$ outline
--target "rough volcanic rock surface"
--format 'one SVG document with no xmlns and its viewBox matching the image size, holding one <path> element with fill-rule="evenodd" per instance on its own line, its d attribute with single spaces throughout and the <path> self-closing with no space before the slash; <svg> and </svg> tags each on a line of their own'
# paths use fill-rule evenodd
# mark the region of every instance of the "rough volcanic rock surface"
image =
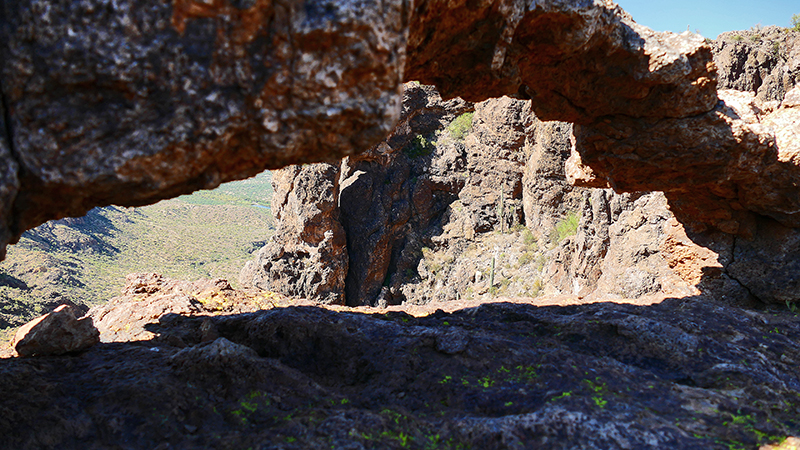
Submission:
<svg viewBox="0 0 800 450">
<path fill-rule="evenodd" d="M 537 239 L 545 237 L 547 232 L 557 224 L 557 220 L 564 216 L 566 211 L 575 211 L 580 208 L 583 189 L 574 187 L 568 183 L 565 173 L 565 162 L 571 153 L 572 125 L 564 122 L 542 122 L 534 118 L 536 125 L 532 134 L 528 136 L 529 144 L 525 147 L 528 154 L 524 169 L 523 184 L 523 199 L 525 223 Z"/>
<path fill-rule="evenodd" d="M 0 196 L 4 221 L 3 240 L 52 218 L 82 214 L 98 204 L 140 205 L 247 176 L 291 163 L 337 159 L 372 146 L 389 132 L 397 118 L 406 33 L 404 4 L 399 1 L 365 3 L 342 0 L 321 2 L 215 1 L 174 0 L 120 1 L 85 0 L 80 2 L 38 1 L 3 1 L 0 5 L 0 43 L 3 115 L 0 139 Z"/>
<path fill-rule="evenodd" d="M 199 3 L 191 0 L 104 3 L 99 0 L 68 4 L 53 0 L 16 2 L 2 2 L 2 67 L 5 146 L 13 160 L 6 162 L 3 183 L 8 230 L 1 232 L 12 237 L 48 219 L 84 213 L 93 206 L 109 204 L 138 205 L 255 174 L 264 169 L 292 163 L 329 160 L 369 148 L 392 130 L 400 107 L 399 84 L 402 77 L 436 83 L 449 98 L 459 94 L 479 100 L 506 94 L 533 98 L 537 116 L 590 124 L 608 116 L 674 118 L 696 115 L 711 110 L 716 102 L 715 79 L 710 50 L 697 35 L 657 33 L 638 25 L 611 2 L 464 3 L 439 0 L 416 3 L 412 9 L 400 2 L 356 3 L 348 1 L 277 3 L 263 1 Z"/>
<path fill-rule="evenodd" d="M 270 242 L 257 252 L 255 259 L 247 263 L 240 274 L 240 282 L 245 286 L 280 292 L 288 295 L 312 299 L 322 303 L 345 304 L 344 289 L 349 264 L 345 231 L 340 222 L 338 205 L 339 167 L 326 163 L 286 167 L 273 173 L 274 190 L 272 208 L 278 227 Z"/>
<path fill-rule="evenodd" d="M 711 44 L 714 54 L 714 60 L 718 70 L 719 88 L 753 92 L 760 101 L 782 101 L 786 93 L 800 82 L 800 32 L 792 31 L 776 26 L 769 26 L 762 29 L 755 29 L 722 33 Z"/>
<path fill-rule="evenodd" d="M 0 404 L 4 444 L 14 448 L 106 448 L 123 442 L 134 448 L 233 448 L 470 448 L 709 449 L 748 448 L 777 443 L 800 432 L 800 384 L 796 369 L 800 356 L 795 343 L 800 337 L 797 317 L 785 308 L 743 309 L 705 297 L 667 300 L 650 306 L 608 303 L 538 307 L 520 304 L 487 304 L 473 309 L 415 317 L 402 313 L 368 314 L 303 307 L 278 308 L 254 313 L 196 317 L 166 312 L 150 328 L 156 339 L 129 343 L 102 343 L 77 356 L 0 360 Z M 216 329 L 216 337 L 208 338 L 202 330 Z"/>
<path fill-rule="evenodd" d="M 371 305 L 377 302 L 399 304 L 403 299 L 397 288 L 416 271 L 422 239 L 430 239 L 430 233 L 439 227 L 443 214 L 463 186 L 466 172 L 464 143 L 451 137 L 445 126 L 458 116 L 471 110 L 472 105 L 459 99 L 444 102 L 432 87 L 409 83 L 404 94 L 404 107 L 400 123 L 384 142 L 356 156 L 346 158 L 337 166 L 325 165 L 323 173 L 309 166 L 294 166 L 281 170 L 273 179 L 276 194 L 274 204 L 279 227 L 273 240 L 243 269 L 240 280 L 246 285 L 325 302 L 352 305 Z M 322 287 L 306 288 L 315 282 Z"/>
<path fill-rule="evenodd" d="M 559 120 L 587 124 L 600 117 L 618 115 L 638 117 L 685 117 L 708 111 L 716 104 L 716 79 L 710 49 L 699 35 L 655 32 L 636 23 L 616 5 L 609 1 L 583 2 L 544 1 L 536 2 L 512 2 L 432 0 L 417 4 L 411 19 L 405 73 L 405 78 L 435 85 L 445 98 L 460 96 L 471 101 L 516 94 L 533 99 L 535 114 L 543 120 Z"/>
<path fill-rule="evenodd" d="M 432 229 L 439 228 L 443 213 L 464 184 L 465 149 L 461 141 L 452 138 L 446 126 L 462 114 L 469 114 L 473 107 L 459 98 L 444 102 L 433 87 L 411 83 L 406 86 L 400 123 L 385 141 L 361 154 L 344 159 L 341 164 L 341 182 L 338 196 L 342 222 L 347 234 L 347 243 L 350 266 L 346 282 L 347 305 L 371 305 L 377 302 L 400 303 L 403 299 L 398 290 L 401 281 L 408 278 L 407 271 L 413 271 L 416 266 L 413 256 L 419 253 L 419 241 L 428 238 Z"/>
<path fill-rule="evenodd" d="M 524 223 L 523 200 L 523 174 L 525 162 L 525 147 L 528 133 L 535 119 L 532 115 L 529 102 L 503 97 L 498 99 L 492 99 L 476 104 L 471 129 L 464 141 L 467 152 L 466 157 L 468 174 L 464 187 L 459 193 L 459 202 L 463 208 L 462 213 L 471 223 L 467 225 L 475 232 L 485 232 L 493 230 L 505 230 Z"/>
<path fill-rule="evenodd" d="M 348 239 L 339 241 L 349 266 L 343 295 L 349 305 L 416 303 L 453 300 L 485 295 L 534 296 L 540 293 L 576 295 L 587 298 L 637 298 L 656 295 L 688 295 L 696 292 L 695 286 L 706 278 L 715 278 L 703 268 L 720 267 L 717 260 L 697 261 L 690 277 L 674 272 L 670 263 L 677 258 L 665 241 L 671 232 L 682 242 L 681 252 L 703 253 L 681 230 L 674 231 L 664 194 L 616 194 L 610 191 L 569 186 L 563 169 L 571 148 L 571 125 L 561 122 L 542 122 L 532 115 L 530 102 L 503 97 L 472 105 L 456 99 L 444 103 L 432 87 L 407 84 L 401 122 L 387 140 L 363 154 L 345 159 L 341 164 L 339 192 L 331 182 L 321 183 L 312 193 L 299 196 L 295 206 L 286 209 L 280 193 L 275 201 L 281 229 L 289 230 L 309 211 L 336 209 Z M 296 282 L 280 284 L 281 279 L 292 280 L 317 276 L 327 269 L 323 264 L 304 266 L 292 248 L 314 246 L 307 234 L 278 231 L 275 240 L 258 255 L 287 255 L 286 273 L 267 275 L 269 266 L 257 260 L 244 269 L 242 277 L 273 277 L 277 282 L 258 286 L 300 298 Z M 277 178 L 276 193 L 307 185 L 303 169 L 294 169 Z M 335 231 L 341 225 L 334 219 L 325 225 Z M 332 206 L 329 195 L 338 195 L 338 204 Z"/>
<path fill-rule="evenodd" d="M 574 154 L 568 163 L 567 172 L 574 183 L 586 186 L 610 185 L 621 192 L 652 189 L 663 190 L 677 219 L 695 232 L 719 230 L 732 235 L 746 247 L 751 247 L 754 238 L 765 248 L 782 248 L 781 253 L 750 251 L 741 255 L 763 269 L 738 278 L 759 298 L 765 301 L 796 300 L 794 284 L 782 276 L 784 288 L 767 288 L 754 280 L 768 273 L 779 273 L 789 268 L 791 257 L 784 256 L 797 253 L 795 236 L 800 222 L 800 199 L 795 185 L 800 176 L 800 165 L 796 164 L 800 145 L 800 109 L 793 100 L 800 88 L 795 87 L 777 109 L 758 101 L 752 93 L 735 91 L 719 91 L 722 99 L 714 111 L 691 119 L 650 121 L 622 120 L 608 124 L 605 130 L 576 126 L 575 134 L 580 155 Z M 586 172 L 584 164 L 592 167 Z"/>
</svg>

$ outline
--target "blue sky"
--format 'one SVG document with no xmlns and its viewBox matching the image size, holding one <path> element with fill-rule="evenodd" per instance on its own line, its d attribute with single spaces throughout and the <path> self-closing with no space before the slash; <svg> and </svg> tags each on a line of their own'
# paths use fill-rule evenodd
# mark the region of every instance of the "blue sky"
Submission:
<svg viewBox="0 0 800 450">
<path fill-rule="evenodd" d="M 733 0 L 668 0 L 664 1 L 642 0 L 616 0 L 618 4 L 632 15 L 636 22 L 658 31 L 682 32 L 687 30 L 688 25 L 692 31 L 698 31 L 705 37 L 716 38 L 718 34 L 727 31 L 748 29 L 759 23 L 764 26 L 773 25 L 790 27 L 792 14 L 800 14 L 800 0 L 755 1 Z"/>
</svg>

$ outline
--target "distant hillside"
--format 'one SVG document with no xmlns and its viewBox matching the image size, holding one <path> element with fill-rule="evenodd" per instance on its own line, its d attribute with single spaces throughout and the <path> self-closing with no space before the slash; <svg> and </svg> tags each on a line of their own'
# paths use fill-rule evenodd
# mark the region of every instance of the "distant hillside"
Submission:
<svg viewBox="0 0 800 450">
<path fill-rule="evenodd" d="M 65 299 L 91 306 L 102 303 L 117 295 L 128 272 L 155 271 L 174 278 L 191 280 L 203 277 L 223 277 L 236 284 L 238 272 L 254 251 L 263 246 L 274 230 L 270 204 L 272 189 L 270 172 L 265 172 L 251 179 L 224 184 L 215 190 L 198 192 L 139 208 L 128 208 L 113 206 L 92 209 L 85 217 L 51 221 L 23 234 L 19 243 L 9 247 L 7 259 L 0 263 L 0 330 L 19 325 Z"/>
</svg>

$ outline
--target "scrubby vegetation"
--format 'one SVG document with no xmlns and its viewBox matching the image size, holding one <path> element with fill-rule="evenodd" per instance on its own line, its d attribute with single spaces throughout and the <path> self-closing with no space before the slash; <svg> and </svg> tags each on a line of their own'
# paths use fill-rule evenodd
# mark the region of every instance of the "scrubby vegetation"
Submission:
<svg viewBox="0 0 800 450">
<path fill-rule="evenodd" d="M 795 31 L 800 31 L 800 14 L 794 14 L 791 19 L 792 25 L 792 29 Z"/>
<path fill-rule="evenodd" d="M 269 172 L 254 178 L 226 184 L 214 190 L 202 191 L 138 208 L 108 207 L 95 209 L 82 218 L 50 222 L 25 233 L 18 244 L 9 247 L 7 259 L 0 264 L 0 329 L 18 325 L 42 313 L 43 309 L 64 298 L 88 305 L 100 304 L 117 295 L 127 274 L 132 272 L 153 271 L 178 279 L 191 279 L 215 277 L 226 278 L 235 285 L 239 271 L 255 250 L 264 245 L 274 229 L 273 220 L 269 207 L 272 190 Z"/>
<path fill-rule="evenodd" d="M 551 242 L 555 244 L 561 241 L 567 237 L 575 235 L 577 231 L 579 220 L 579 216 L 577 212 L 571 211 L 560 221 L 557 224 L 551 232 L 550 237 Z"/>
<path fill-rule="evenodd" d="M 424 136 L 416 135 L 412 140 L 403 150 L 404 154 L 410 158 L 424 157 L 430 155 L 435 148 L 435 143 Z"/>
<path fill-rule="evenodd" d="M 450 123 L 448 127 L 448 130 L 453 139 L 460 141 L 464 139 L 471 129 L 474 112 L 468 112 L 463 114 L 462 114 Z"/>
</svg>

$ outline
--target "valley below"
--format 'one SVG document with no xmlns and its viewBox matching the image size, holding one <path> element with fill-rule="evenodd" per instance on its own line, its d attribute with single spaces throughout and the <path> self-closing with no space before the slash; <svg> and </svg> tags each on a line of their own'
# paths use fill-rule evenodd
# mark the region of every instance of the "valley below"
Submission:
<svg viewBox="0 0 800 450">
<path fill-rule="evenodd" d="M 0 263 L 0 333 L 7 335 L 19 326 L 67 301 L 89 307 L 103 304 L 119 294 L 129 273 L 157 271 L 168 276 L 182 279 L 211 278 L 226 278 L 236 283 L 240 269 L 255 250 L 264 245 L 274 231 L 274 222 L 269 209 L 272 193 L 270 173 L 266 172 L 252 179 L 230 183 L 212 191 L 203 191 L 139 208 L 108 207 L 92 209 L 86 216 L 52 221 L 25 233 L 17 244 L 10 248 L 6 259 Z"/>
</svg>

